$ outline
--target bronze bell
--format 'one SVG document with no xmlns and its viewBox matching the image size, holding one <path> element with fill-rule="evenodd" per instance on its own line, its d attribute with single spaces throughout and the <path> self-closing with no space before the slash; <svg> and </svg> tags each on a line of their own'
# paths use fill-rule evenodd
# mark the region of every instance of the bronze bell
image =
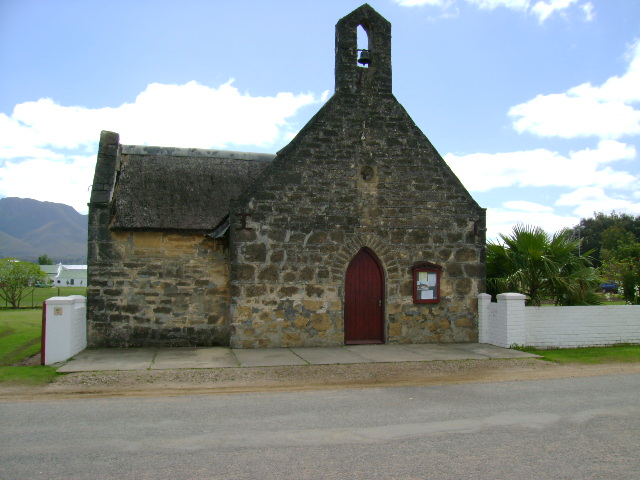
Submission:
<svg viewBox="0 0 640 480">
<path fill-rule="evenodd" d="M 370 64 L 371 59 L 369 50 L 364 49 L 360 51 L 360 56 L 358 60 L 358 64 L 366 65 Z"/>
</svg>

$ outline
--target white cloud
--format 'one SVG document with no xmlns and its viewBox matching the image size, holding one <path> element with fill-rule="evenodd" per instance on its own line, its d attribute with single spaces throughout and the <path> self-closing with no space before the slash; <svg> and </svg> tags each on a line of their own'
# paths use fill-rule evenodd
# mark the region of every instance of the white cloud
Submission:
<svg viewBox="0 0 640 480">
<path fill-rule="evenodd" d="M 521 133 L 526 131 L 542 137 L 555 136 L 565 138 L 596 136 L 603 138 L 619 138 L 624 135 L 635 135 L 640 134 L 640 113 L 631 106 L 619 101 L 601 101 L 579 95 L 575 90 L 570 90 L 568 94 L 539 95 L 532 100 L 514 107 L 508 112 L 510 116 L 517 118 L 514 123 L 514 128 Z"/>
<path fill-rule="evenodd" d="M 541 23 L 545 21 L 549 16 L 556 12 L 560 11 L 565 10 L 575 3 L 579 0 L 548 0 L 548 2 L 543 1 L 539 1 L 531 8 L 531 12 L 538 17 Z"/>
<path fill-rule="evenodd" d="M 513 9 L 526 10 L 530 4 L 530 0 L 464 0 L 468 3 L 476 6 L 481 9 L 492 10 L 498 7 L 505 7 Z M 455 0 L 393 0 L 398 4 L 405 7 L 426 6 L 424 5 L 447 8 L 455 2 Z"/>
<path fill-rule="evenodd" d="M 228 82 L 217 89 L 199 85 L 194 81 L 182 86 L 153 84 L 136 98 L 136 109 L 125 119 L 129 128 L 121 130 L 135 133 L 122 137 L 129 143 L 165 144 L 170 138 L 173 146 L 187 146 L 199 148 L 227 148 L 229 144 L 269 146 L 279 141 L 284 134 L 292 130 L 292 126 L 287 122 L 300 108 L 318 102 L 312 94 L 279 93 L 274 97 L 254 97 L 241 93 Z"/>
<path fill-rule="evenodd" d="M 581 9 L 582 9 L 585 15 L 585 20 L 590 22 L 591 21 L 595 18 L 594 7 L 592 3 L 591 2 L 587 2 L 586 4 L 581 5 Z"/>
<path fill-rule="evenodd" d="M 532 202 L 524 201 L 508 201 L 503 203 L 504 207 L 510 210 L 515 210 L 523 212 L 532 213 L 552 212 L 554 208 L 547 206 Z"/>
<path fill-rule="evenodd" d="M 595 212 L 610 212 L 614 210 L 621 213 L 628 213 L 636 215 L 640 215 L 640 202 L 635 202 L 619 195 L 617 198 L 607 195 L 602 188 L 594 187 L 586 187 L 567 194 L 561 195 L 555 204 L 561 206 L 575 207 L 574 213 L 583 217 L 589 217 Z M 638 198 L 635 194 L 630 198 Z"/>
<path fill-rule="evenodd" d="M 513 126 L 520 133 L 527 132 L 544 137 L 555 136 L 565 138 L 592 136 L 603 138 L 619 138 L 624 135 L 640 135 L 640 111 L 633 106 L 640 101 L 640 41 L 635 41 L 629 52 L 630 62 L 626 73 L 621 77 L 613 76 L 600 86 L 593 86 L 587 83 L 571 88 L 565 93 L 545 95 L 540 95 L 529 101 L 511 108 L 509 114 L 514 120 Z"/>
<path fill-rule="evenodd" d="M 23 150 L 45 147 L 74 149 L 94 147 L 101 130 L 112 130 L 120 133 L 124 143 L 204 148 L 227 148 L 230 144 L 267 146 L 274 144 L 294 128 L 286 121 L 304 106 L 320 102 L 311 94 L 280 93 L 271 97 L 254 97 L 248 94 L 241 94 L 230 81 L 216 88 L 204 86 L 192 81 L 184 85 L 164 85 L 155 83 L 139 94 L 134 103 L 114 108 L 90 109 L 78 106 L 61 106 L 49 98 L 17 105 L 11 117 L 0 115 L 0 158 L 12 158 L 20 155 Z"/>
<path fill-rule="evenodd" d="M 570 228 L 578 224 L 581 218 L 587 218 L 592 216 L 594 212 L 610 212 L 614 210 L 620 213 L 627 213 L 640 216 L 640 195 L 635 191 L 630 193 L 629 198 L 615 197 L 607 195 L 603 189 L 598 187 L 582 187 L 570 193 L 561 195 L 554 205 L 561 207 L 574 207 L 571 215 L 558 215 L 552 207 L 525 201 L 508 201 L 503 203 L 501 208 L 487 208 L 487 239 L 496 240 L 500 233 L 507 234 L 512 231 L 513 226 L 520 224 L 536 225 L 551 233 L 558 231 L 564 228 Z"/>
<path fill-rule="evenodd" d="M 516 10 L 525 10 L 529 8 L 530 0 L 466 0 L 469 4 L 475 5 L 482 9 L 492 10 L 498 7 L 504 7 Z"/>
<path fill-rule="evenodd" d="M 588 83 L 572 88 L 569 92 L 577 96 L 595 99 L 599 101 L 614 101 L 628 103 L 636 103 L 640 102 L 640 40 L 635 40 L 628 50 L 626 54 L 629 64 L 625 73 L 622 77 L 614 76 L 610 78 L 600 87 L 594 87 Z"/>
<path fill-rule="evenodd" d="M 31 159 L 21 162 L 6 162 L 0 168 L 0 196 L 28 198 L 44 201 L 50 201 L 67 204 L 73 207 L 81 213 L 86 213 L 90 194 L 89 189 L 92 184 L 96 159 L 94 154 L 90 156 L 74 156 L 63 162 L 56 162 L 45 159 Z"/>
<path fill-rule="evenodd" d="M 565 12 L 573 5 L 579 5 L 585 16 L 585 20 L 589 21 L 593 19 L 594 14 L 593 12 L 594 8 L 592 2 L 580 3 L 584 0 L 539 0 L 535 4 L 530 0 L 464 0 L 469 4 L 473 5 L 484 10 L 492 10 L 501 7 L 528 13 L 537 17 L 540 23 L 542 23 L 553 14 L 559 12 Z M 443 8 L 448 8 L 456 1 L 452 0 L 393 0 L 398 4 L 406 7 L 425 6 L 425 5 Z"/>
<path fill-rule="evenodd" d="M 573 216 L 564 216 L 553 213 L 550 209 L 544 209 L 541 211 L 531 211 L 528 205 L 522 205 L 526 208 L 516 208 L 519 202 L 506 202 L 503 208 L 487 208 L 487 240 L 496 240 L 499 234 L 509 234 L 515 225 L 522 224 L 539 226 L 548 232 L 552 233 L 560 230 L 564 228 L 569 228 L 579 223 L 581 217 Z M 522 202 L 526 204 L 530 202 Z"/>
<path fill-rule="evenodd" d="M 448 6 L 451 2 L 451 0 L 393 0 L 401 6 L 409 7 L 418 6 L 422 6 L 426 5 L 443 7 Z"/>
<path fill-rule="evenodd" d="M 47 158 L 51 160 L 59 160 L 64 157 L 48 149 L 40 148 L 37 141 L 34 132 L 25 127 L 19 122 L 13 120 L 5 115 L 0 113 L 0 160 L 4 159 L 20 157 L 40 157 Z"/>
<path fill-rule="evenodd" d="M 274 96 L 258 97 L 240 93 L 230 81 L 215 88 L 192 82 L 183 85 L 151 84 L 131 103 L 114 108 L 110 107 L 91 109 L 79 106 L 62 106 L 50 99 L 42 99 L 17 105 L 11 115 L 0 114 L 0 196 L 14 196 L 55 201 L 71 205 L 84 213 L 88 199 L 88 188 L 92 182 L 98 141 L 101 129 L 119 132 L 122 143 L 133 144 L 204 148 L 227 148 L 231 145 L 252 145 L 267 147 L 289 140 L 300 127 L 289 120 L 304 106 L 325 101 L 329 93 L 325 91 L 319 99 L 311 94 L 278 93 Z"/>
<path fill-rule="evenodd" d="M 515 186 L 528 187 L 538 187 L 551 186 L 575 188 L 589 186 L 625 188 L 638 187 L 639 179 L 628 172 L 614 170 L 605 164 L 617 161 L 634 159 L 636 155 L 635 147 L 611 140 L 601 140 L 596 149 L 586 149 L 570 153 L 567 157 L 545 149 L 492 154 L 478 153 L 460 156 L 448 154 L 444 157 L 446 161 L 467 188 L 473 192 L 485 192 L 495 188 Z"/>
</svg>

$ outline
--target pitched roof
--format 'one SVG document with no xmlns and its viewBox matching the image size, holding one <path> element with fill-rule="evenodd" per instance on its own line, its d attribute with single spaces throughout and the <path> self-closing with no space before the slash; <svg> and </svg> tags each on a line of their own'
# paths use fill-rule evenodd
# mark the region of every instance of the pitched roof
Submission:
<svg viewBox="0 0 640 480">
<path fill-rule="evenodd" d="M 70 270 L 62 269 L 59 273 L 55 278 L 58 279 L 87 279 L 87 270 L 75 269 Z"/>
<path fill-rule="evenodd" d="M 114 194 L 112 229 L 158 229 L 207 231 L 213 229 L 221 223 L 229 213 L 229 201 L 237 197 L 246 186 L 253 181 L 275 156 L 268 154 L 212 150 L 135 146 L 123 145 L 120 156 L 119 174 Z"/>
<path fill-rule="evenodd" d="M 56 274 L 58 273 L 59 265 L 39 265 L 40 270 L 41 270 L 47 274 Z"/>
</svg>

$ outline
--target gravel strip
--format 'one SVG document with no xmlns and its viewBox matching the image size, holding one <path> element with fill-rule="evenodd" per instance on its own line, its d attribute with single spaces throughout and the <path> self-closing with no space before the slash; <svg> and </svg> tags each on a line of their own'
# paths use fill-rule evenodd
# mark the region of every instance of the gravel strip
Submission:
<svg viewBox="0 0 640 480">
<path fill-rule="evenodd" d="M 249 384 L 253 385 L 280 384 L 318 384 L 371 383 L 409 380 L 422 377 L 470 375 L 505 369 L 516 370 L 530 370 L 534 368 L 543 368 L 551 364 L 537 359 L 527 358 L 521 359 L 478 360 L 410 362 L 332 365 L 288 366 L 271 367 L 163 370 L 92 372 L 69 373 L 57 378 L 55 385 L 60 386 L 125 388 L 146 385 L 165 386 L 188 385 L 202 387 L 213 387 L 232 384 L 240 386 Z"/>
</svg>

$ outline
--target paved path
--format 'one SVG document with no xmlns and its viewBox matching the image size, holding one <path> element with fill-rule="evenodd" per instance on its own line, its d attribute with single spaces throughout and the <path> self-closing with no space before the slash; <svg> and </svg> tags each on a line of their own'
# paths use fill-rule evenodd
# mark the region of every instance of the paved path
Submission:
<svg viewBox="0 0 640 480">
<path fill-rule="evenodd" d="M 310 365 L 359 363 L 418 362 L 441 360 L 451 360 L 537 357 L 535 355 L 485 344 L 463 344 L 381 345 L 363 345 L 325 348 L 232 349 L 225 347 L 195 348 L 145 348 L 85 350 L 57 370 L 63 373 L 86 371 L 143 370 L 246 367 L 297 365 Z"/>
</svg>

